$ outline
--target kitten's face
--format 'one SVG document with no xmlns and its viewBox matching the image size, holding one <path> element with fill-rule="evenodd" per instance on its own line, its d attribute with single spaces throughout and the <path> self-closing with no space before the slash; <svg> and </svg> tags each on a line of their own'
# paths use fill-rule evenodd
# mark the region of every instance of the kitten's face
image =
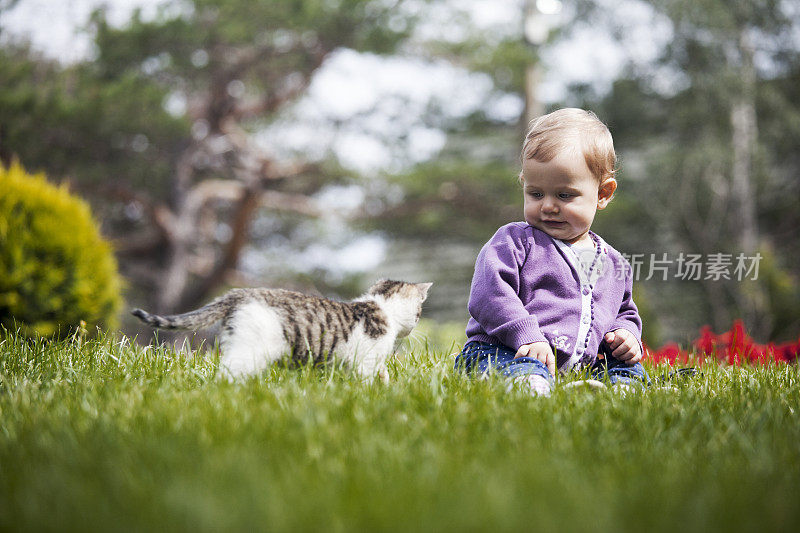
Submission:
<svg viewBox="0 0 800 533">
<path fill-rule="evenodd" d="M 411 283 L 387 280 L 380 280 L 371 287 L 369 294 L 383 297 L 393 318 L 400 326 L 398 337 L 406 337 L 418 323 L 422 309 L 422 305 L 426 298 L 432 283 Z"/>
</svg>

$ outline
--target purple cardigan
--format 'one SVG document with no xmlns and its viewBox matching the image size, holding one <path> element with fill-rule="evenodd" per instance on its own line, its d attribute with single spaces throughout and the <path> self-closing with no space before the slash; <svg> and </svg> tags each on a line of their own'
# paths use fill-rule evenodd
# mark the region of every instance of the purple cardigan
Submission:
<svg viewBox="0 0 800 533">
<path fill-rule="evenodd" d="M 588 365 L 595 361 L 600 343 L 607 332 L 623 328 L 633 333 L 641 345 L 642 323 L 632 297 L 632 272 L 629 264 L 621 255 L 594 233 L 589 232 L 600 251 L 592 275 L 586 274 L 570 246 L 523 222 L 503 225 L 482 249 L 477 257 L 468 307 L 471 316 L 466 329 L 468 340 L 505 345 L 516 350 L 520 345 L 540 341 L 547 342 L 556 349 L 557 367 L 564 371 L 575 365 Z"/>
</svg>

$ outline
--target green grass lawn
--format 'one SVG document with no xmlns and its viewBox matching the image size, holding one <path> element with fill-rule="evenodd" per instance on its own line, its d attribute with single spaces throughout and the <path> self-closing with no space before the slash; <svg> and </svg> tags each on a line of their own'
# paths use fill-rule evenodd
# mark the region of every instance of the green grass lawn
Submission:
<svg viewBox="0 0 800 533">
<path fill-rule="evenodd" d="M 701 376 L 677 385 L 678 391 L 655 390 L 628 396 L 557 389 L 551 398 L 542 399 L 507 390 L 502 379 L 472 380 L 452 371 L 452 354 L 429 347 L 418 348 L 390 366 L 391 384 L 364 384 L 340 369 L 275 369 L 241 384 L 217 381 L 215 358 L 134 347 L 111 336 L 97 341 L 31 342 L 7 334 L 0 337 L 0 530 L 175 530 L 208 531 L 233 530 L 676 531 L 796 531 L 800 529 L 800 372 L 797 366 L 728 368 L 708 364 Z"/>
</svg>

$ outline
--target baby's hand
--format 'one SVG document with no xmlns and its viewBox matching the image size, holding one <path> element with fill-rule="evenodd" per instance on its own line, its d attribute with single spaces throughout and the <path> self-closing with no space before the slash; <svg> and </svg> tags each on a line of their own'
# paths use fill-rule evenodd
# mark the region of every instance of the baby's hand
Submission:
<svg viewBox="0 0 800 533">
<path fill-rule="evenodd" d="M 556 362 L 553 352 L 549 344 L 546 342 L 541 341 L 523 345 L 518 348 L 515 358 L 524 357 L 530 357 L 538 360 L 545 364 L 551 375 L 555 376 Z"/>
<path fill-rule="evenodd" d="M 605 334 L 604 340 L 612 351 L 611 354 L 617 359 L 631 365 L 635 364 L 641 361 L 642 357 L 641 349 L 638 341 L 634 335 L 628 330 L 621 328 Z"/>
</svg>

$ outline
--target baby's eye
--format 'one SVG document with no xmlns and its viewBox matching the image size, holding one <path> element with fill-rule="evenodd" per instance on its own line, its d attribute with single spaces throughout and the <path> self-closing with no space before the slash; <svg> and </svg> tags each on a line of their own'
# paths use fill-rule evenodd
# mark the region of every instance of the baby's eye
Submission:
<svg viewBox="0 0 800 533">
<path fill-rule="evenodd" d="M 560 199 L 568 199 L 574 196 L 573 194 L 569 193 L 559 193 L 559 195 L 558 195 Z"/>
<path fill-rule="evenodd" d="M 533 198 L 534 198 L 538 199 L 543 197 L 543 195 L 541 192 L 529 191 L 528 194 L 530 196 Z"/>
</svg>

